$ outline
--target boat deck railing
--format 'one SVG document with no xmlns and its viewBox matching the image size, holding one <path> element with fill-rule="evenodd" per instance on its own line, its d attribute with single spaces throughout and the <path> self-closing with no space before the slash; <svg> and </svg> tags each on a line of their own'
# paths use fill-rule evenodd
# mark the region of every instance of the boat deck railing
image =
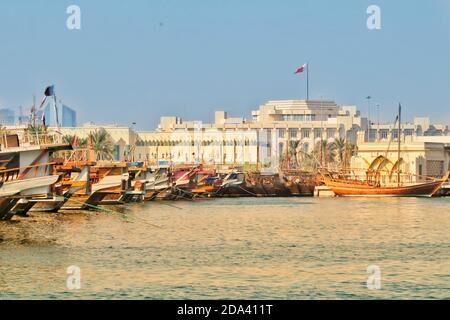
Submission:
<svg viewBox="0 0 450 320">
<path fill-rule="evenodd" d="M 37 146 L 57 144 L 65 144 L 63 136 L 60 132 L 52 131 L 47 131 L 47 129 L 30 127 L 25 129 L 16 129 L 0 130 L 0 139 L 1 149 L 3 150 L 11 148 L 16 148 L 22 146 Z"/>
<path fill-rule="evenodd" d="M 336 171 L 321 170 L 321 174 L 325 175 L 337 180 L 360 181 L 369 185 L 384 185 L 397 184 L 400 182 L 401 185 L 414 184 L 420 182 L 429 182 L 442 181 L 444 176 L 429 176 L 419 175 L 407 172 L 391 171 L 386 169 L 374 171 L 362 168 L 353 168 L 351 169 Z"/>
<path fill-rule="evenodd" d="M 32 165 L 20 168 L 15 168 L 0 170 L 0 180 L 2 183 L 15 181 L 24 180 L 25 176 L 32 177 L 37 177 L 49 175 L 53 174 L 53 165 L 59 164 L 57 162 L 49 162 L 40 164 Z"/>
</svg>

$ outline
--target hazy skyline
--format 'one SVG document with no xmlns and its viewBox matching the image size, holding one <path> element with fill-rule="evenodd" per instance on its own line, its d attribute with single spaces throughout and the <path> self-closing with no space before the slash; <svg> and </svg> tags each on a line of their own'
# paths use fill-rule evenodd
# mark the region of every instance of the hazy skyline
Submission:
<svg viewBox="0 0 450 320">
<path fill-rule="evenodd" d="M 433 122 L 450 124 L 450 0 L 439 0 L 419 2 L 375 0 L 348 1 L 344 5 L 336 1 L 239 1 L 235 0 L 145 1 L 89 1 L 24 0 L 0 3 L 0 107 L 30 107 L 33 93 L 40 100 L 46 85 L 54 84 L 58 98 L 78 111 L 78 122 L 115 123 L 129 125 L 136 122 L 139 129 L 153 129 L 164 115 L 179 116 L 187 120 L 211 121 L 215 110 L 225 110 L 232 116 L 250 117 L 250 112 L 268 100 L 305 98 L 305 76 L 292 73 L 305 62 L 310 62 L 310 99 L 322 97 L 335 100 L 339 105 L 357 105 L 363 114 L 367 113 L 366 95 L 373 96 L 372 105 L 381 104 L 381 120 L 394 120 L 398 101 L 403 103 L 406 120 L 412 120 L 412 116 L 430 116 Z M 81 30 L 67 30 L 66 25 L 66 8 L 73 3 L 81 8 Z M 367 7 L 373 3 L 381 8 L 382 30 L 367 30 Z"/>
</svg>

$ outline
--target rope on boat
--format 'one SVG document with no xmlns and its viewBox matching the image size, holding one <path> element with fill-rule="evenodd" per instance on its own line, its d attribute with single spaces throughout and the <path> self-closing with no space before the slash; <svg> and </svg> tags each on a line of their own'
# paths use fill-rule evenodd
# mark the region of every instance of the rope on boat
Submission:
<svg viewBox="0 0 450 320">
<path fill-rule="evenodd" d="M 171 207 L 181 210 L 183 210 L 183 208 L 175 206 L 176 205 L 169 204 L 164 202 L 164 200 L 160 201 L 154 201 L 157 203 L 165 205 Z"/>
<path fill-rule="evenodd" d="M 73 201 L 73 202 L 87 206 L 96 210 L 97 210 L 114 214 L 122 215 L 123 217 L 123 213 L 118 212 L 113 210 L 108 209 L 93 205 L 83 202 L 75 200 L 72 198 L 63 197 L 67 200 Z M 163 228 L 162 226 L 150 223 L 141 219 L 134 217 L 135 219 L 139 220 L 143 223 L 157 228 Z"/>
<path fill-rule="evenodd" d="M 178 194 L 174 195 L 177 197 L 183 198 L 183 199 L 191 201 L 194 201 L 193 198 L 189 198 L 184 196 L 181 194 L 179 193 L 183 193 L 191 195 L 192 197 L 195 196 L 194 194 L 182 189 L 175 186 L 174 189 L 174 190 L 178 191 Z"/>
<path fill-rule="evenodd" d="M 252 195 L 257 197 L 258 195 L 245 189 L 238 185 L 237 187 L 246 192 Z"/>
<path fill-rule="evenodd" d="M 223 188 L 224 190 L 224 186 L 222 184 L 219 189 L 218 188 L 215 192 L 211 193 L 214 194 L 216 197 Z"/>
</svg>

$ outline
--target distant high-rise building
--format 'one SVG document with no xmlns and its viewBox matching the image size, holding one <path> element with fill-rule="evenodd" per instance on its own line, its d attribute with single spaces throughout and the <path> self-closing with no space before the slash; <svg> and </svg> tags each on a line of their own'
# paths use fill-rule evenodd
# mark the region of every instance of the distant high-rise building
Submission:
<svg viewBox="0 0 450 320">
<path fill-rule="evenodd" d="M 7 108 L 3 108 L 5 109 L 0 109 L 0 124 L 3 125 L 14 125 L 15 123 L 15 111 Z"/>
<path fill-rule="evenodd" d="M 44 114 L 45 118 L 45 125 L 48 126 L 54 126 L 57 124 L 56 123 L 53 106 L 49 103 L 47 103 L 47 105 L 41 110 L 39 110 L 36 114 L 36 121 L 39 123 L 41 123 L 42 119 L 42 114 Z"/>
<path fill-rule="evenodd" d="M 69 107 L 65 105 L 58 105 L 58 119 L 56 116 L 53 102 L 49 102 L 43 109 L 37 111 L 36 115 L 36 119 L 40 124 L 42 117 L 43 113 L 45 117 L 45 122 L 46 126 L 58 126 L 57 119 L 60 126 L 63 127 L 76 127 L 77 123 L 76 118 L 76 111 Z"/>
<path fill-rule="evenodd" d="M 20 106 L 19 109 L 19 115 L 17 116 L 17 120 L 16 124 L 20 125 L 24 125 L 29 123 L 30 119 L 30 115 L 29 112 L 25 111 L 24 110 L 22 106 Z"/>
<path fill-rule="evenodd" d="M 39 108 L 36 112 L 35 116 L 35 120 L 37 124 L 42 124 L 43 119 L 42 115 L 44 115 L 45 119 L 45 125 L 48 126 L 56 126 L 56 122 L 55 117 L 53 105 L 51 103 L 47 103 L 47 105 L 43 108 L 39 110 Z"/>
<path fill-rule="evenodd" d="M 29 114 L 28 116 L 24 115 L 22 115 L 18 117 L 18 124 L 21 125 L 29 123 L 30 118 Z"/>
<path fill-rule="evenodd" d="M 76 111 L 65 105 L 62 105 L 62 127 L 76 127 L 77 124 L 76 119 Z"/>
</svg>

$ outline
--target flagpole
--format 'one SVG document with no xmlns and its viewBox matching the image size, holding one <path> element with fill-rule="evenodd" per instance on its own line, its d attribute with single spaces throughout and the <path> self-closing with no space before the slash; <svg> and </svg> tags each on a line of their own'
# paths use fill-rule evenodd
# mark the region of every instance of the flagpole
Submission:
<svg viewBox="0 0 450 320">
<path fill-rule="evenodd" d="M 400 185 L 400 169 L 401 151 L 401 111 L 402 107 L 400 102 L 399 104 L 398 115 L 398 138 L 398 151 L 397 170 L 397 183 L 399 187 Z"/>
<path fill-rule="evenodd" d="M 32 116 L 32 121 L 31 121 L 33 126 L 36 126 L 36 97 L 33 93 L 33 102 L 32 113 L 31 118 Z"/>
<path fill-rule="evenodd" d="M 307 84 L 306 82 L 307 89 L 306 87 L 307 94 L 306 101 L 310 100 L 309 99 L 309 63 L 308 61 L 306 66 L 307 68 Z"/>
</svg>

